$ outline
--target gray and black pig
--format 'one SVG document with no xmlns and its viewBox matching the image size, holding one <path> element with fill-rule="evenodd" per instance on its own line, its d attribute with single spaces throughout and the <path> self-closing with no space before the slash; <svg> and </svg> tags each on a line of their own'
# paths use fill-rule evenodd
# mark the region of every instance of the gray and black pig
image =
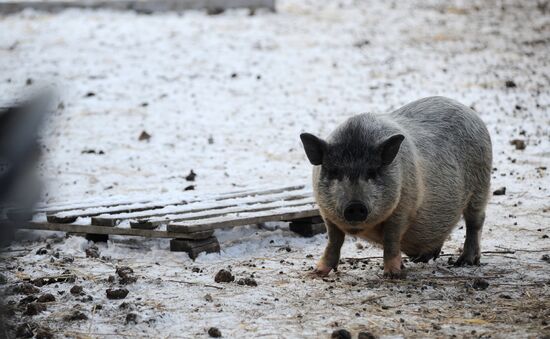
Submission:
<svg viewBox="0 0 550 339">
<path fill-rule="evenodd" d="M 346 233 L 354 235 L 382 245 L 384 256 L 384 276 L 391 278 L 404 277 L 401 251 L 414 261 L 426 262 L 439 256 L 442 245 L 461 217 L 465 218 L 466 236 L 463 252 L 456 262 L 457 265 L 478 265 L 480 258 L 480 239 L 489 195 L 492 153 L 490 136 L 485 125 L 472 109 L 448 98 L 440 97 L 429 97 L 411 103 L 389 114 L 381 115 L 366 113 L 349 118 L 324 140 L 308 133 L 300 135 L 307 157 L 313 166 L 314 193 L 328 232 L 328 243 L 315 271 L 318 275 L 326 275 L 338 265 L 341 247 Z"/>
</svg>

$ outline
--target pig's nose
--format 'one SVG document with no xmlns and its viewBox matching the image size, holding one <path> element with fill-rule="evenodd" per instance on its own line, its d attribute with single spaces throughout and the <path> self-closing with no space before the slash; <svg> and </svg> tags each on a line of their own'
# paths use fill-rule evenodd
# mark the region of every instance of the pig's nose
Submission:
<svg viewBox="0 0 550 339">
<path fill-rule="evenodd" d="M 344 211 L 344 218 L 349 222 L 360 222 L 366 220 L 368 213 L 367 207 L 361 202 L 359 201 L 351 201 L 346 207 Z"/>
</svg>

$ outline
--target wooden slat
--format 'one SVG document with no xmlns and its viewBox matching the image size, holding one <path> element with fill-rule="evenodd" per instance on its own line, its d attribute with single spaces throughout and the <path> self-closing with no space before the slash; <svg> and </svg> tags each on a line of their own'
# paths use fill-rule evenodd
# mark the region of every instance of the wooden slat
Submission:
<svg viewBox="0 0 550 339">
<path fill-rule="evenodd" d="M 264 8 L 273 11 L 275 10 L 275 0 L 154 0 L 90 0 L 58 0 L 44 1 L 12 0 L 0 2 L 0 13 L 5 14 L 12 14 L 30 8 L 34 10 L 51 12 L 55 13 L 70 8 L 93 9 L 128 10 L 132 10 L 143 13 L 151 13 L 172 11 L 177 12 L 200 9 L 205 10 L 213 10 L 239 8 L 257 9 Z"/>
<path fill-rule="evenodd" d="M 184 221 L 203 219 L 208 219 L 216 217 L 220 217 L 229 214 L 254 212 L 265 211 L 286 207 L 303 205 L 315 203 L 314 198 L 307 195 L 302 195 L 283 200 L 290 202 L 287 204 L 281 204 L 280 201 L 275 201 L 271 203 L 263 201 L 261 202 L 254 202 L 218 210 L 208 209 L 203 210 L 196 213 L 189 213 L 177 215 L 170 215 L 165 218 L 160 217 L 153 220 L 142 220 L 130 221 L 131 227 L 138 227 L 153 228 L 159 225 Z"/>
<path fill-rule="evenodd" d="M 96 199 L 85 201 L 81 201 L 77 203 L 71 202 L 64 202 L 51 204 L 39 203 L 34 210 L 35 213 L 45 213 L 52 214 L 74 210 L 79 210 L 103 207 L 111 207 L 123 205 L 141 204 L 150 203 L 158 204 L 157 199 L 148 198 L 132 199 L 117 197 L 119 198 L 100 199 Z M 243 190 L 241 189 L 223 193 L 227 195 L 234 194 L 240 194 L 256 190 Z M 191 198 L 196 198 L 196 194 L 192 194 L 190 192 L 186 195 Z M 170 199 L 174 201 L 186 200 L 184 199 Z M 170 200 L 164 200 L 167 204 Z M 210 194 L 207 197 L 216 195 Z"/>
<path fill-rule="evenodd" d="M 151 203 L 151 199 L 142 199 L 130 200 L 129 202 L 128 199 L 120 200 L 105 201 L 105 199 L 101 200 L 96 199 L 91 201 L 86 202 L 72 203 L 69 202 L 50 205 L 43 205 L 37 206 L 34 210 L 34 212 L 39 213 L 44 213 L 53 214 L 73 210 L 115 206 L 136 204 Z"/>
<path fill-rule="evenodd" d="M 181 233 L 190 232 L 195 232 L 201 230 L 210 230 L 227 227 L 233 227 L 275 221 L 287 221 L 300 218 L 311 217 L 320 215 L 317 207 L 313 204 L 300 206 L 297 208 L 283 208 L 260 212 L 244 213 L 240 215 L 235 215 L 231 214 L 220 217 L 205 219 L 201 219 L 184 223 L 172 223 L 167 226 L 168 231 Z"/>
<path fill-rule="evenodd" d="M 201 219 L 216 217 L 232 213 L 237 213 L 257 211 L 263 211 L 288 206 L 293 206 L 303 204 L 310 204 L 315 202 L 311 192 L 281 199 L 267 199 L 248 202 L 243 204 L 231 205 L 227 207 L 214 209 L 210 208 L 202 208 L 182 214 L 176 214 L 153 218 L 148 220 L 140 220 L 130 221 L 131 226 L 140 228 L 144 227 L 151 228 L 158 225 L 181 221 Z"/>
<path fill-rule="evenodd" d="M 264 201 L 271 201 L 280 200 L 306 194 L 312 195 L 310 191 L 304 190 L 303 187 L 292 187 L 296 189 L 290 191 L 282 189 L 277 189 L 266 191 L 262 191 L 258 193 L 234 196 L 230 197 L 217 198 L 209 202 L 197 201 L 197 204 L 190 203 L 184 206 L 168 206 L 164 208 L 151 211 L 135 212 L 107 215 L 100 215 L 93 217 L 91 222 L 93 225 L 108 226 L 113 226 L 122 220 L 133 219 L 148 219 L 153 217 L 182 214 L 185 213 L 193 213 L 208 210 L 217 210 L 225 208 L 234 207 L 248 203 L 255 203 L 256 199 L 265 197 Z M 219 202 L 225 200 L 232 200 L 225 202 Z M 294 190 L 300 188 L 303 190 Z"/>
<path fill-rule="evenodd" d="M 200 202 L 205 200 L 220 201 L 237 198 L 252 196 L 264 195 L 289 191 L 294 191 L 305 187 L 301 185 L 299 186 L 293 186 L 264 190 L 257 190 L 241 191 L 237 193 L 232 192 L 198 199 L 196 198 L 189 200 L 182 200 L 160 201 L 152 203 L 111 206 L 78 210 L 71 210 L 48 215 L 48 221 L 54 223 L 71 223 L 75 221 L 80 217 L 92 217 L 104 214 L 121 214 L 121 217 L 112 217 L 116 220 L 121 220 L 131 218 L 134 216 L 127 216 L 126 214 L 151 210 L 158 211 L 168 207 L 185 205 Z M 93 222 L 94 225 L 98 225 L 105 226 L 109 225 L 114 226 L 117 222 L 104 221 Z M 167 214 L 167 212 L 156 212 L 143 215 L 147 217 L 150 216 Z"/>
<path fill-rule="evenodd" d="M 88 225 L 60 224 L 61 223 L 39 223 L 32 222 L 28 223 L 23 223 L 19 228 L 30 229 L 60 231 L 74 233 L 102 234 L 113 235 L 138 236 L 143 237 L 166 238 L 197 239 L 203 239 L 212 236 L 214 230 L 200 230 L 196 232 L 188 233 L 190 232 L 181 233 L 170 231 L 147 230 L 131 228 L 111 227 Z"/>
</svg>

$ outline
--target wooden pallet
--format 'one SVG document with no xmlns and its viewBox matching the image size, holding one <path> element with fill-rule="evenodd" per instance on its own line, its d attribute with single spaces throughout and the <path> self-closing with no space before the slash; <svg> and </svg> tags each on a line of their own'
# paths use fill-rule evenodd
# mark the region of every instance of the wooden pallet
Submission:
<svg viewBox="0 0 550 339">
<path fill-rule="evenodd" d="M 284 187 L 253 190 L 244 190 L 214 195 L 198 196 L 187 196 L 183 198 L 162 200 L 142 199 L 131 201 L 120 199 L 106 202 L 92 201 L 81 203 L 59 204 L 51 206 L 39 205 L 30 221 L 23 223 L 21 228 L 69 232 L 87 235 L 90 240 L 107 240 L 109 235 L 118 235 L 163 238 L 171 238 L 170 247 L 172 251 L 186 251 L 193 259 L 201 252 L 219 251 L 219 244 L 213 233 L 217 229 L 278 221 L 291 222 L 291 230 L 308 237 L 325 230 L 310 189 L 302 185 Z M 13 220 L 21 220 L 22 216 L 21 211 L 9 210 L 6 215 Z"/>
</svg>

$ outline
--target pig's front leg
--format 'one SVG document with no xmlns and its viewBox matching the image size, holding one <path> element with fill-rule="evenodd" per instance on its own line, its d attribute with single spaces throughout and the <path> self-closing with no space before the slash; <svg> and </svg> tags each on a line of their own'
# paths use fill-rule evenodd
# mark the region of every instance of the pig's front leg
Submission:
<svg viewBox="0 0 550 339">
<path fill-rule="evenodd" d="M 340 251 L 343 244 L 345 238 L 345 234 L 335 225 L 327 219 L 325 222 L 326 227 L 328 236 L 328 242 L 323 255 L 318 262 L 314 273 L 319 276 L 325 276 L 329 274 L 332 269 L 336 270 L 339 262 L 340 256 Z"/>
<path fill-rule="evenodd" d="M 402 262 L 400 242 L 404 228 L 398 223 L 389 223 L 384 225 L 383 234 L 383 249 L 384 271 L 384 277 L 392 279 L 403 279 L 407 276 Z"/>
</svg>

